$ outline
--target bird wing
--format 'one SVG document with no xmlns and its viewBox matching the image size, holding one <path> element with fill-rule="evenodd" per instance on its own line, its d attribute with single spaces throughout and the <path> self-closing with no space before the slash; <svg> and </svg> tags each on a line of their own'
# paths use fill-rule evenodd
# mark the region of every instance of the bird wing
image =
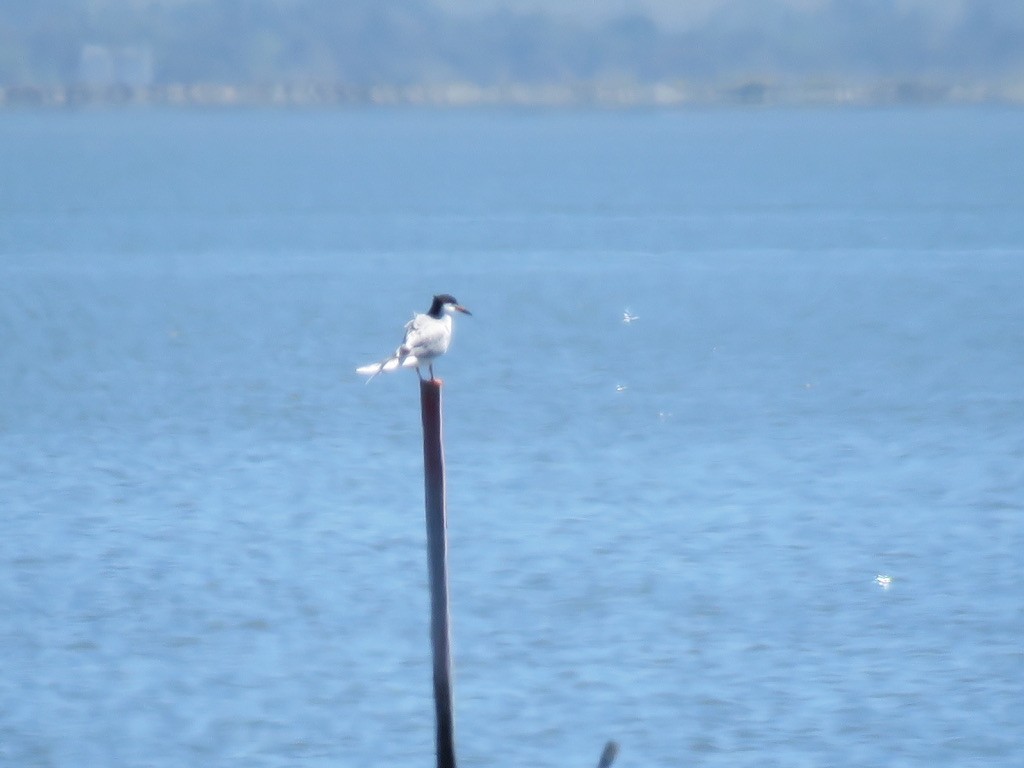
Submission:
<svg viewBox="0 0 1024 768">
<path fill-rule="evenodd" d="M 419 367 L 421 358 L 428 360 L 447 351 L 447 325 L 443 320 L 439 321 L 424 314 L 417 314 L 405 326 L 405 335 L 403 343 L 397 348 L 393 355 L 382 361 L 362 366 L 356 369 L 357 373 L 368 376 L 370 380 L 380 373 L 393 371 L 399 368 Z"/>
<path fill-rule="evenodd" d="M 422 314 L 416 316 L 405 325 L 405 337 L 403 343 L 397 352 L 398 356 L 414 355 L 422 357 L 428 357 L 443 354 L 447 347 L 446 342 L 446 327 L 443 321 L 432 318 L 428 315 Z"/>
</svg>

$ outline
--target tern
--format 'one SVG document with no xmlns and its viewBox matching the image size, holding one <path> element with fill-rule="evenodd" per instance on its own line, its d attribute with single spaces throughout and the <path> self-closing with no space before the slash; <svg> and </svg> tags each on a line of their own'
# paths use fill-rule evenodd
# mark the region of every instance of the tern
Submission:
<svg viewBox="0 0 1024 768">
<path fill-rule="evenodd" d="M 450 345 L 452 334 L 452 319 L 455 312 L 471 315 L 472 313 L 464 307 L 450 294 L 434 295 L 430 308 L 426 313 L 414 315 L 413 319 L 406 324 L 404 340 L 391 357 L 380 362 L 362 366 L 356 369 L 357 373 L 373 377 L 382 372 L 388 372 L 401 368 L 414 367 L 422 381 L 420 365 L 427 364 L 431 380 L 435 380 L 432 365 L 434 359 L 446 353 Z"/>
</svg>

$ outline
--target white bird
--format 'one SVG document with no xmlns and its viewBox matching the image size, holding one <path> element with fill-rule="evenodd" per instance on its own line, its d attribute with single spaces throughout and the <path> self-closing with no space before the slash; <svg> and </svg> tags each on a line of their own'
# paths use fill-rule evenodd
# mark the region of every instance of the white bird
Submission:
<svg viewBox="0 0 1024 768">
<path fill-rule="evenodd" d="M 638 315 L 633 315 L 627 307 L 623 313 L 623 317 L 622 322 L 627 325 L 639 319 Z"/>
<path fill-rule="evenodd" d="M 403 342 L 390 357 L 380 362 L 362 366 L 356 369 L 357 373 L 371 377 L 383 372 L 388 372 L 401 368 L 415 367 L 421 381 L 420 365 L 427 364 L 431 380 L 435 377 L 431 366 L 434 359 L 446 353 L 450 345 L 452 334 L 452 316 L 455 311 L 471 316 L 471 311 L 458 304 L 457 300 L 449 294 L 434 295 L 430 309 L 425 314 L 417 314 L 405 325 L 405 336 Z"/>
</svg>

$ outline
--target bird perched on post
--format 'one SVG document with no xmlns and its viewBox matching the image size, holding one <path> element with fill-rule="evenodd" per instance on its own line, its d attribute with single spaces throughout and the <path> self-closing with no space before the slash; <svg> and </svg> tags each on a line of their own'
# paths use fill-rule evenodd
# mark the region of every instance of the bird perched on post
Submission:
<svg viewBox="0 0 1024 768">
<path fill-rule="evenodd" d="M 452 334 L 452 316 L 456 311 L 471 316 L 471 312 L 459 304 L 455 298 L 449 294 L 434 295 L 430 309 L 425 314 L 417 314 L 405 325 L 405 336 L 403 342 L 390 357 L 380 362 L 362 366 L 356 369 L 357 373 L 373 377 L 382 372 L 388 372 L 402 368 L 415 367 L 418 375 L 422 381 L 420 365 L 427 364 L 430 375 L 430 380 L 434 379 L 432 363 L 434 359 L 446 353 L 450 345 Z"/>
</svg>

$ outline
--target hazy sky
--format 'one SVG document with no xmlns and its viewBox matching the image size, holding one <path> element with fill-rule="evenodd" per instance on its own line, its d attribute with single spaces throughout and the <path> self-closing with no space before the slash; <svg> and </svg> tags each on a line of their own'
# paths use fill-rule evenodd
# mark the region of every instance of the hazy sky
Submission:
<svg viewBox="0 0 1024 768">
<path fill-rule="evenodd" d="M 602 21 L 610 17 L 639 12 L 645 13 L 667 28 L 682 29 L 705 20 L 711 13 L 727 9 L 738 14 L 744 11 L 771 5 L 785 6 L 793 9 L 811 11 L 830 5 L 833 0 L 434 0 L 439 7 L 461 14 L 470 14 L 502 8 L 524 11 L 542 11 L 548 14 L 577 19 Z M 969 0 L 889 0 L 896 11 L 913 11 L 927 16 L 933 25 L 942 26 L 954 23 L 962 15 Z"/>
<path fill-rule="evenodd" d="M 435 0 L 437 5 L 454 12 L 470 14 L 476 12 L 504 8 L 523 11 L 542 11 L 548 14 L 574 18 L 584 21 L 590 19 L 599 20 L 630 13 L 645 12 L 653 18 L 667 25 L 684 27 L 706 17 L 708 13 L 728 0 L 528 0 Z"/>
</svg>

